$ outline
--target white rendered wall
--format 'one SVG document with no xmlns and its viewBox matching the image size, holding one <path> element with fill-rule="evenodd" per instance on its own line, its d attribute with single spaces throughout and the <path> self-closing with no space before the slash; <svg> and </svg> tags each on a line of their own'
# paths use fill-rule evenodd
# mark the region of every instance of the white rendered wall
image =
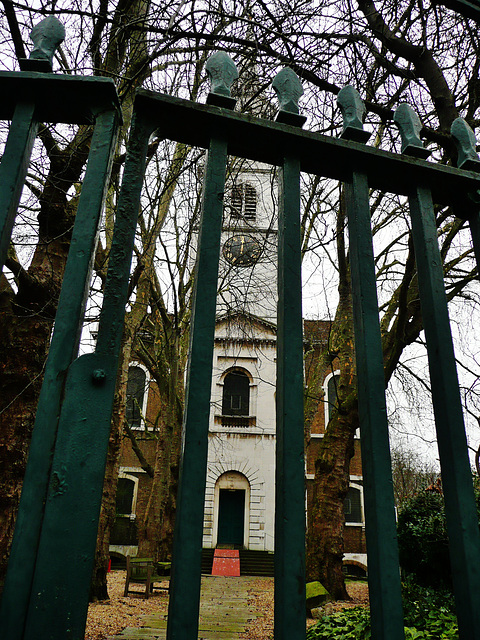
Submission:
<svg viewBox="0 0 480 640">
<path fill-rule="evenodd" d="M 245 547 L 251 549 L 274 551 L 275 455 L 275 331 L 269 327 L 250 323 L 251 339 L 255 334 L 255 340 L 245 338 L 246 328 L 241 321 L 236 326 L 233 322 L 218 323 L 217 327 L 213 369 L 207 480 L 206 490 L 203 546 L 208 548 L 215 547 L 218 522 L 218 498 L 217 481 L 222 475 L 230 471 L 239 472 L 247 478 L 250 488 L 250 499 L 246 514 L 249 520 L 245 524 Z M 253 427 L 222 427 L 221 420 L 223 384 L 224 373 L 233 367 L 238 367 L 247 373 L 250 379 L 250 417 L 255 418 Z"/>
<path fill-rule="evenodd" d="M 218 493 L 215 489 L 218 480 L 223 474 L 233 471 L 237 471 L 245 476 L 250 484 L 249 503 L 247 507 L 248 519 L 245 523 L 246 534 L 244 544 L 247 549 L 274 551 L 274 469 L 275 447 L 274 435 L 250 436 L 230 433 L 210 436 L 205 502 L 203 546 L 207 548 L 215 547 L 218 524 Z"/>
</svg>

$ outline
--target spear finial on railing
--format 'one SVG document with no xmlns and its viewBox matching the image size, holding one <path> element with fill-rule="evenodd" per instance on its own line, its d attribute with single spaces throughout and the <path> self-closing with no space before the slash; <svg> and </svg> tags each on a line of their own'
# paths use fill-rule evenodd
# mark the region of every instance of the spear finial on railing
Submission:
<svg viewBox="0 0 480 640">
<path fill-rule="evenodd" d="M 287 67 L 281 70 L 275 77 L 271 85 L 276 92 L 279 103 L 280 109 L 275 120 L 285 124 L 291 124 L 297 126 L 302 126 L 306 120 L 306 117 L 299 114 L 299 108 L 298 103 L 300 98 L 304 92 L 303 87 L 297 75 L 292 69 Z"/>
<path fill-rule="evenodd" d="M 457 167 L 462 169 L 480 172 L 480 161 L 476 149 L 476 138 L 471 128 L 463 118 L 458 118 L 452 123 L 451 130 L 451 134 L 456 145 L 458 154 Z"/>
<path fill-rule="evenodd" d="M 398 126 L 400 131 L 402 142 L 401 150 L 403 154 L 425 159 L 430 155 L 431 151 L 425 148 L 422 141 L 419 136 L 422 126 L 421 122 L 416 112 L 406 102 L 399 105 L 394 114 L 394 121 Z"/>
<path fill-rule="evenodd" d="M 352 86 L 349 85 L 342 88 L 337 96 L 337 103 L 343 116 L 343 129 L 340 137 L 344 139 L 351 140 L 358 142 L 365 143 L 369 138 L 371 134 L 363 129 L 363 119 L 366 109 L 363 101 L 360 96 L 359 92 Z"/>
<path fill-rule="evenodd" d="M 457 118 L 452 124 L 450 131 L 455 143 L 458 152 L 457 165 L 458 168 L 475 172 L 480 173 L 480 160 L 476 151 L 476 139 L 472 130 L 466 121 L 462 118 Z M 480 207 L 480 190 L 460 193 L 454 207 L 454 212 L 456 216 L 463 219 L 467 219 L 473 216 L 473 220 L 477 218 Z"/>
<path fill-rule="evenodd" d="M 52 72 L 53 57 L 56 51 L 65 38 L 65 29 L 62 23 L 54 16 L 49 16 L 33 27 L 30 37 L 33 42 L 34 47 L 28 59 L 23 59 L 19 60 L 21 70 L 24 71 Z"/>
<path fill-rule="evenodd" d="M 231 97 L 231 85 L 239 76 L 237 68 L 232 59 L 224 51 L 218 51 L 208 59 L 205 67 L 211 81 L 211 89 L 207 99 L 207 103 L 217 106 L 233 109 L 236 103 L 235 99 Z"/>
</svg>

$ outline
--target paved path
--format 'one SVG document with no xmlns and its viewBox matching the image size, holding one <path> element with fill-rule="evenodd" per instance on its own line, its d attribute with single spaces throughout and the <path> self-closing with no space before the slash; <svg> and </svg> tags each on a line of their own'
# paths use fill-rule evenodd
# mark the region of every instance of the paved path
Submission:
<svg viewBox="0 0 480 640">
<path fill-rule="evenodd" d="M 253 606 L 248 605 L 248 590 L 256 578 L 246 576 L 238 577 L 208 576 L 202 576 L 202 583 L 198 640 L 237 640 L 252 619 L 257 617 L 253 610 Z M 144 616 L 141 627 L 127 628 L 119 635 L 114 640 L 164 640 L 166 636 L 167 616 L 162 614 Z M 187 602 L 184 607 L 189 607 Z"/>
</svg>

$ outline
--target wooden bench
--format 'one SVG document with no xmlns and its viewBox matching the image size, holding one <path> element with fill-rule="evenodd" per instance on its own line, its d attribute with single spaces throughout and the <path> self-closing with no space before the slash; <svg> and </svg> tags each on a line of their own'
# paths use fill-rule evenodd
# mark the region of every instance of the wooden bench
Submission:
<svg viewBox="0 0 480 640">
<path fill-rule="evenodd" d="M 124 594 L 126 596 L 130 593 L 143 593 L 140 591 L 130 588 L 130 584 L 138 584 L 145 585 L 145 597 L 147 600 L 154 588 L 161 589 L 167 589 L 169 587 L 155 586 L 155 583 L 163 582 L 169 579 L 171 564 L 170 562 L 156 562 L 151 558 L 140 558 L 127 556 L 127 570 Z"/>
</svg>

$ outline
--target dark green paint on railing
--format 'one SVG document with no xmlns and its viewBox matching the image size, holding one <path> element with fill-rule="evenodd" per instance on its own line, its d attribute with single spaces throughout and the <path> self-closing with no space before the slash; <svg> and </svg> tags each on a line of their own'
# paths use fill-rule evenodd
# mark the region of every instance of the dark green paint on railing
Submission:
<svg viewBox="0 0 480 640">
<path fill-rule="evenodd" d="M 91 153 L 79 202 L 70 250 L 65 271 L 53 335 L 45 370 L 45 374 L 37 410 L 36 420 L 29 451 L 29 459 L 17 519 L 17 526 L 10 556 L 10 565 L 2 602 L 11 625 L 8 638 L 21 637 L 21 621 L 25 616 L 35 564 L 49 477 L 51 453 L 55 445 L 58 417 L 60 413 L 66 374 L 78 351 L 79 334 L 83 320 L 99 223 L 113 152 L 118 122 L 117 113 L 113 111 L 104 113 L 98 118 L 91 145 Z"/>
<path fill-rule="evenodd" d="M 304 637 L 306 621 L 305 586 L 305 531 L 303 402 L 303 342 L 301 278 L 300 177 L 299 159 L 287 157 L 284 161 L 279 178 L 278 268 L 277 363 L 276 408 L 275 528 L 275 595 L 274 603 L 275 617 L 274 634 L 275 640 L 299 639 Z"/>
<path fill-rule="evenodd" d="M 12 124 L 0 167 L 0 271 L 3 266 L 7 255 L 15 218 L 20 200 L 38 127 L 38 121 L 35 117 L 35 103 L 31 102 L 19 103 L 14 112 Z"/>
<path fill-rule="evenodd" d="M 403 640 L 404 636 L 397 540 L 385 394 L 385 382 L 377 297 L 373 248 L 370 221 L 368 178 L 363 173 L 355 172 L 350 183 L 344 184 L 350 243 L 350 261 L 352 284 L 359 415 L 361 438 L 362 468 L 364 483 L 364 499 L 372 631 L 372 637 L 379 640 Z"/>
<path fill-rule="evenodd" d="M 443 267 L 438 244 L 438 236 L 431 193 L 421 186 L 413 187 L 409 198 L 422 313 L 426 339 L 435 419 L 442 475 L 442 485 L 444 490 L 450 553 L 460 640 L 480 640 L 480 608 L 477 603 L 480 592 L 480 536 L 463 417 L 443 276 Z"/>
<path fill-rule="evenodd" d="M 205 485 L 206 481 L 211 384 L 217 286 L 227 157 L 227 144 L 225 140 L 212 137 L 207 160 L 195 279 L 195 286 L 192 315 L 191 339 L 187 377 L 186 404 L 183 431 L 183 454 L 180 473 L 180 486 L 178 494 L 172 569 L 172 591 L 170 595 L 167 640 L 182 640 L 188 638 L 197 638 L 200 588 Z M 190 605 L 185 608 L 186 600 Z"/>
<path fill-rule="evenodd" d="M 80 329 L 83 319 L 101 213 L 109 176 L 119 120 L 118 101 L 112 82 L 100 79 L 100 93 L 104 101 L 109 91 L 108 109 L 97 109 L 98 100 L 89 105 L 82 101 L 81 122 L 89 113 L 95 125 L 84 184 L 81 194 L 54 327 L 29 453 L 29 457 L 1 605 L 1 631 L 10 640 L 24 638 L 24 626 L 28 619 L 33 625 L 33 634 L 37 633 L 36 612 L 30 618 L 27 613 L 31 596 L 32 582 L 39 554 L 38 547 L 43 524 L 44 511 L 60 412 L 67 372 L 77 354 Z M 12 152 L 3 156 L 1 169 L 3 193 L 0 197 L 0 220 L 7 220 L 2 229 L 2 243 L 8 242 L 20 196 L 23 178 L 26 173 L 37 127 L 38 113 L 49 113 L 50 120 L 62 121 L 64 104 L 57 113 L 51 103 L 46 109 L 46 84 L 49 89 L 48 101 L 55 103 L 58 85 L 64 86 L 63 79 L 49 74 L 26 74 L 40 77 L 34 83 L 38 91 L 31 95 L 32 106 L 25 107 L 21 104 L 14 111 L 7 148 L 12 138 Z M 0 74 L 0 86 L 7 88 L 11 85 L 20 86 L 19 79 L 25 74 Z M 60 603 L 52 598 L 55 622 L 70 615 L 66 613 L 67 603 Z M 88 596 L 79 584 L 73 600 L 72 594 L 67 595 L 70 609 L 83 593 L 85 615 Z M 49 560 L 42 578 L 45 585 L 51 585 L 52 566 Z M 8 115 L 10 95 L 0 107 L 0 116 Z M 56 473 L 56 492 L 67 488 Z M 76 513 L 76 503 L 70 501 L 67 513 Z M 85 80 L 76 77 L 76 93 Z M 117 372 L 115 366 L 111 374 L 114 380 Z M 50 542 L 55 547 L 57 538 L 53 537 Z M 90 495 L 85 493 L 85 499 L 90 502 Z M 109 430 L 110 413 L 106 419 Z M 65 566 L 65 560 L 59 556 L 59 560 Z"/>
</svg>

